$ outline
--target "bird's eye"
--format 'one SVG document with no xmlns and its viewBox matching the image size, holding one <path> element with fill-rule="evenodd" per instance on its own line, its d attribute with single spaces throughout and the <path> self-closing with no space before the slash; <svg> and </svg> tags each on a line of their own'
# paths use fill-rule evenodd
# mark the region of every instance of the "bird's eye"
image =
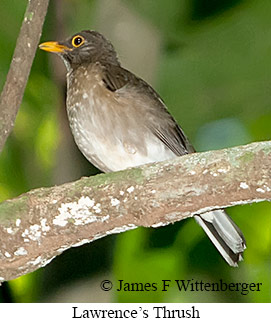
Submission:
<svg viewBox="0 0 271 323">
<path fill-rule="evenodd" d="M 72 41 L 72 45 L 75 47 L 77 47 L 81 46 L 84 42 L 84 38 L 82 36 L 78 35 L 74 37 L 73 37 Z"/>
</svg>

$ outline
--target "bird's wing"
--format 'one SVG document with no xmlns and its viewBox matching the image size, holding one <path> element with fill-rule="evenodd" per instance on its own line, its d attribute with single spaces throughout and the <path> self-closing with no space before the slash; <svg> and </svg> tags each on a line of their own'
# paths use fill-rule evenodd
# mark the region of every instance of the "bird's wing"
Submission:
<svg viewBox="0 0 271 323">
<path fill-rule="evenodd" d="M 107 89 L 113 92 L 114 92 L 124 87 L 130 81 L 129 74 L 125 73 L 125 70 L 119 66 L 114 66 L 110 65 L 108 66 L 103 66 L 103 81 Z"/>
<path fill-rule="evenodd" d="M 111 66 L 104 66 L 103 81 L 107 89 L 113 92 L 118 92 L 125 88 L 125 91 L 131 92 L 132 90 L 134 99 L 137 96 L 149 103 L 149 107 L 146 116 L 146 124 L 153 134 L 158 138 L 174 153 L 178 156 L 194 152 L 194 149 L 180 127 L 168 111 L 166 106 L 159 95 L 150 85 L 127 70 L 119 66 Z"/>
<path fill-rule="evenodd" d="M 138 101 L 137 107 L 143 115 L 145 126 L 158 138 L 174 153 L 178 156 L 193 152 L 195 151 L 180 127 L 169 113 L 164 103 L 155 90 L 142 80 L 138 78 L 131 73 L 119 67 L 115 72 L 107 73 L 104 79 L 106 87 L 111 91 L 115 91 L 120 95 L 124 95 Z M 207 234 L 210 239 L 224 258 L 231 266 L 238 266 L 238 261 L 242 260 L 242 254 L 246 247 L 245 238 L 240 230 L 223 210 L 216 210 L 199 215 L 195 215 L 195 219 L 201 226 Z"/>
</svg>

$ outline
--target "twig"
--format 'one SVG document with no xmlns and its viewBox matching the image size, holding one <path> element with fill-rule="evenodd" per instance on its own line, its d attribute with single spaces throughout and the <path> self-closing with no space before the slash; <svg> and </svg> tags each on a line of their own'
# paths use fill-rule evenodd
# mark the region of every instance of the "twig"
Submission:
<svg viewBox="0 0 271 323">
<path fill-rule="evenodd" d="M 28 5 L 26 10 L 21 28 L 17 41 L 15 50 L 7 77 L 0 99 L 0 152 L 1 152 L 8 137 L 13 128 L 18 110 L 22 100 L 24 91 L 28 78 L 36 50 L 41 34 L 43 24 L 46 14 L 49 0 L 28 0 Z"/>
</svg>

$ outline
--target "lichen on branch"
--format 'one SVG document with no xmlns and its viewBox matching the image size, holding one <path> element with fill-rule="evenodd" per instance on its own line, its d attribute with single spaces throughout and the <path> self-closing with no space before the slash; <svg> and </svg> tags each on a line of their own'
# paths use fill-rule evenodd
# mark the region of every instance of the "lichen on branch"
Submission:
<svg viewBox="0 0 271 323">
<path fill-rule="evenodd" d="M 168 161 L 146 165 L 119 172 L 104 174 L 83 178 L 75 182 L 49 188 L 41 188 L 33 190 L 18 197 L 4 202 L 0 204 L 0 281 L 10 280 L 35 270 L 45 265 L 66 249 L 84 244 L 108 235 L 133 229 L 139 226 L 152 227 L 162 226 L 211 210 L 237 205 L 271 200 L 271 142 L 259 142 L 248 145 L 208 152 L 191 154 Z"/>
</svg>

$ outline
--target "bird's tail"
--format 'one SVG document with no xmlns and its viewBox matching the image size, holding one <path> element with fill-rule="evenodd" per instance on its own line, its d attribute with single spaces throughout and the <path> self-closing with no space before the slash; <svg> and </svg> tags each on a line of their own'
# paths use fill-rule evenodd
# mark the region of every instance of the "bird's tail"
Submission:
<svg viewBox="0 0 271 323">
<path fill-rule="evenodd" d="M 200 215 L 194 215 L 195 219 L 200 225 L 204 230 L 212 242 L 218 250 L 229 265 L 237 267 L 238 265 L 238 261 L 243 260 L 242 256 L 243 252 L 246 248 L 246 242 L 244 237 L 241 231 L 238 227 L 233 221 L 227 214 L 224 210 L 214 210 L 216 211 L 207 212 Z"/>
</svg>

